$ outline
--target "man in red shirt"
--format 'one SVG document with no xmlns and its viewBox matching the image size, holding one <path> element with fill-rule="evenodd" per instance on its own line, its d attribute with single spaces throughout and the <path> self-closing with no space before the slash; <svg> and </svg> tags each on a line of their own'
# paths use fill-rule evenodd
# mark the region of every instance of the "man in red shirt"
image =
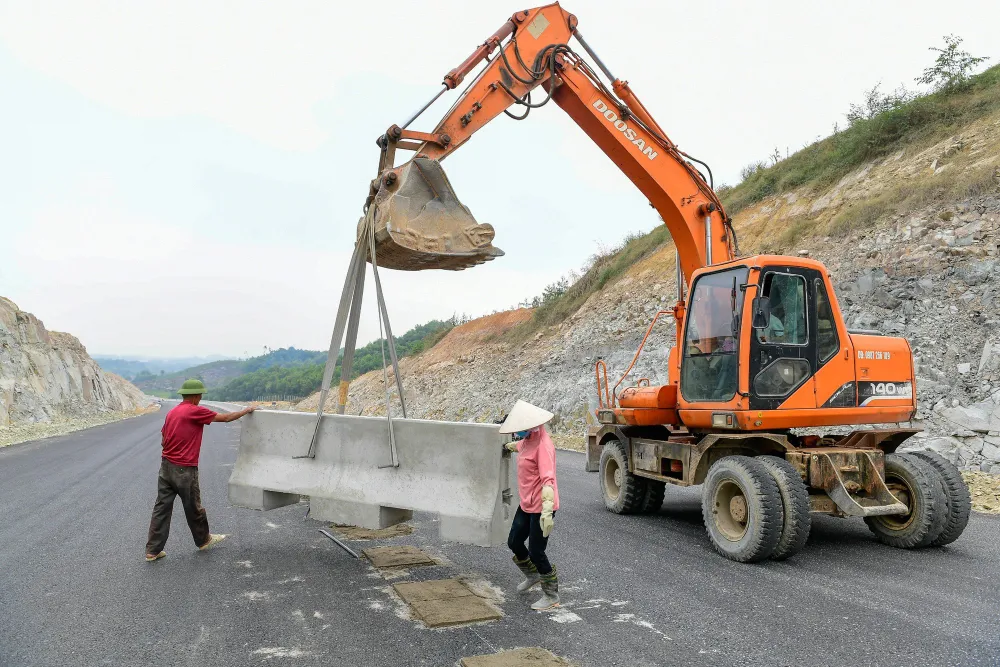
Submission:
<svg viewBox="0 0 1000 667">
<path fill-rule="evenodd" d="M 166 555 L 163 549 L 168 537 L 174 499 L 180 496 L 188 524 L 197 547 L 204 550 L 223 540 L 226 535 L 210 533 L 206 512 L 201 504 L 198 471 L 198 464 L 204 426 L 213 422 L 232 422 L 255 410 L 253 406 L 233 413 L 217 413 L 199 405 L 206 388 L 200 380 L 190 379 L 184 382 L 178 393 L 183 396 L 182 402 L 167 414 L 162 431 L 162 459 L 159 473 L 157 498 L 153 509 L 146 548 L 146 561 L 152 562 Z"/>
</svg>

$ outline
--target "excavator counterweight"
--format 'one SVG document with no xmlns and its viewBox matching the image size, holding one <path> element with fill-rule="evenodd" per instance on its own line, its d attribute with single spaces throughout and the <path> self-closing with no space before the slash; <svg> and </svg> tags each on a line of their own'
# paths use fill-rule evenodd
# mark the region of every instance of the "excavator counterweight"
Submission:
<svg viewBox="0 0 1000 667">
<path fill-rule="evenodd" d="M 372 184 L 372 198 L 364 217 L 358 223 L 358 238 L 374 225 L 376 260 L 381 267 L 410 271 L 433 269 L 460 270 L 481 264 L 505 253 L 492 245 L 495 230 L 491 225 L 478 223 L 468 208 L 459 201 L 439 162 L 429 158 L 416 158 L 384 174 Z"/>
</svg>

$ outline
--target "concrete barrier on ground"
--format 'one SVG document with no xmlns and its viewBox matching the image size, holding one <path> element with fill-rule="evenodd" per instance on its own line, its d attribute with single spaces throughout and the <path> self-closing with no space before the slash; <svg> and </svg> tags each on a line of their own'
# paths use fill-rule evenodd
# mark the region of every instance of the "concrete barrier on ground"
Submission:
<svg viewBox="0 0 1000 667">
<path fill-rule="evenodd" d="M 518 502 L 515 464 L 503 448 L 504 440 L 495 425 L 404 419 L 393 419 L 399 467 L 387 467 L 391 460 L 386 418 L 324 414 L 314 458 L 294 458 L 307 453 L 315 424 L 316 414 L 259 410 L 243 419 L 239 452 L 229 484 L 229 500 L 235 506 L 266 510 L 298 502 L 301 494 L 309 497 L 311 518 L 374 529 L 387 527 L 410 519 L 414 510 L 438 514 L 441 539 L 489 547 L 504 543 Z"/>
</svg>

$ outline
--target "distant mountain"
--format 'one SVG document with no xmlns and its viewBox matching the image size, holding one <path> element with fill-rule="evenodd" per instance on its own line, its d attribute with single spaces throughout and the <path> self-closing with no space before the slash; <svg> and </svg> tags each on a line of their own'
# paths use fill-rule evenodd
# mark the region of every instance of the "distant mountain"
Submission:
<svg viewBox="0 0 1000 667">
<path fill-rule="evenodd" d="M 100 366 L 103 370 L 115 373 L 130 380 L 142 372 L 158 375 L 162 373 L 171 373 L 214 361 L 223 360 L 229 358 L 222 355 L 212 355 L 201 357 L 148 357 L 102 354 L 97 354 L 92 357 Z"/>
<path fill-rule="evenodd" d="M 155 374 L 148 371 L 142 371 L 133 377 L 131 382 L 148 394 L 164 397 L 173 396 L 187 378 L 200 378 L 208 388 L 218 387 L 246 372 L 244 368 L 245 361 L 229 359 L 210 362 L 169 373 Z"/>
<path fill-rule="evenodd" d="M 294 347 L 269 350 L 266 354 L 244 360 L 225 359 L 169 370 L 146 361 L 135 361 L 133 374 L 125 373 L 135 385 L 148 394 L 165 398 L 173 396 L 187 378 L 200 378 L 210 391 L 208 396 L 217 400 L 247 400 L 263 395 L 283 395 L 300 398 L 309 394 L 319 386 L 327 355 L 325 351 L 301 350 Z M 452 322 L 435 320 L 417 326 L 396 338 L 397 353 L 402 357 L 419 351 L 432 345 L 454 326 Z M 381 365 L 381 348 L 378 340 L 356 349 L 353 369 L 355 377 Z M 115 368 L 117 362 L 130 360 L 101 358 L 102 367 Z"/>
<path fill-rule="evenodd" d="M 246 373 L 231 380 L 223 386 L 210 390 L 209 397 L 216 400 L 251 400 L 272 397 L 302 398 L 320 387 L 326 361 L 327 353 L 299 350 L 289 348 L 277 350 L 243 362 Z M 397 355 L 402 358 L 429 348 L 446 335 L 454 326 L 454 322 L 434 320 L 415 327 L 395 339 Z M 352 376 L 356 377 L 377 368 L 382 368 L 383 361 L 381 340 L 377 340 L 356 349 L 352 369 Z M 339 381 L 340 361 L 339 357 L 335 369 L 335 376 Z"/>
</svg>

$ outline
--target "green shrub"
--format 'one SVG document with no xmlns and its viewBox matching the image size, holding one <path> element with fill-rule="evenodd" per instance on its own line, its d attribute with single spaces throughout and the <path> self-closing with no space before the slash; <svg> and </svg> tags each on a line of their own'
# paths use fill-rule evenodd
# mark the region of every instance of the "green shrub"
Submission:
<svg viewBox="0 0 1000 667">
<path fill-rule="evenodd" d="M 531 319 L 515 328 L 511 335 L 516 339 L 522 339 L 528 335 L 544 327 L 560 323 L 575 313 L 593 294 L 602 289 L 609 283 L 626 272 L 629 268 L 650 255 L 671 238 L 665 225 L 661 224 L 650 233 L 629 235 L 620 245 L 608 252 L 595 255 L 591 258 L 590 265 L 581 277 L 569 286 L 561 293 L 545 301 L 535 309 Z"/>
<path fill-rule="evenodd" d="M 808 146 L 772 166 L 743 170 L 747 175 L 744 181 L 720 195 L 728 213 L 732 215 L 769 197 L 809 183 L 818 188 L 832 185 L 852 170 L 867 162 L 912 145 L 924 145 L 944 138 L 956 128 L 1000 109 L 1000 64 L 970 78 L 960 91 L 942 91 L 919 97 L 890 108 L 869 118 L 860 118 L 848 128 Z"/>
</svg>

